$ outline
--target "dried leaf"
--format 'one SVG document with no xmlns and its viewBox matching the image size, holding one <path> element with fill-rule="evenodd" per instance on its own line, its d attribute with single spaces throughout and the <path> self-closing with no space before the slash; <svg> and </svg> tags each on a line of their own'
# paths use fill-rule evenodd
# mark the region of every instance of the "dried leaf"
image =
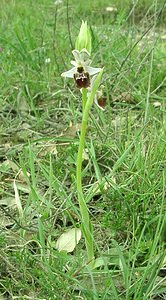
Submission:
<svg viewBox="0 0 166 300">
<path fill-rule="evenodd" d="M 110 184 L 106 181 L 103 181 L 102 186 L 103 187 L 99 186 L 102 184 L 100 183 L 98 181 L 94 183 L 93 188 L 93 195 L 103 194 L 102 193 L 102 191 L 106 191 L 110 188 Z M 116 183 L 116 181 L 115 177 L 112 177 L 111 179 L 113 183 Z"/>
<path fill-rule="evenodd" d="M 153 103 L 153 106 L 156 107 L 160 107 L 161 106 L 161 102 L 157 101 Z"/>
<path fill-rule="evenodd" d="M 25 183 L 23 182 L 27 182 L 26 177 L 21 169 L 20 170 L 18 174 L 18 178 L 21 182 Z M 27 177 L 30 177 L 30 173 L 28 172 L 26 172 Z"/>
<path fill-rule="evenodd" d="M 123 92 L 121 93 L 117 96 L 112 96 L 113 100 L 113 102 L 123 102 L 128 103 L 135 104 L 135 100 L 133 96 L 130 92 Z"/>
<path fill-rule="evenodd" d="M 55 246 L 57 250 L 62 251 L 66 251 L 67 253 L 72 252 L 75 248 L 76 246 L 79 242 L 81 238 L 81 230 L 78 228 L 73 228 L 62 234 L 58 239 Z"/>
<path fill-rule="evenodd" d="M 107 258 L 100 257 L 96 258 L 93 265 L 92 264 L 92 269 L 95 269 L 100 267 L 105 266 L 108 264 L 108 258 Z"/>
<path fill-rule="evenodd" d="M 29 194 L 30 190 L 30 187 L 25 183 L 21 183 L 17 181 L 16 180 L 17 185 L 17 189 L 20 191 L 25 192 L 23 193 Z"/>
<path fill-rule="evenodd" d="M 23 97 L 21 92 L 19 92 L 17 98 L 17 109 L 20 111 L 25 111 L 25 112 L 30 110 L 30 108 L 28 103 L 25 97 Z"/>
<path fill-rule="evenodd" d="M 49 143 L 45 144 L 42 148 L 43 149 L 39 152 L 39 156 L 41 157 L 46 156 L 46 155 L 51 153 L 51 154 L 56 156 L 58 153 L 56 145 L 56 143 Z"/>
<path fill-rule="evenodd" d="M 71 125 L 67 128 L 65 130 L 61 136 L 66 137 L 72 137 L 74 138 L 76 136 L 77 132 L 81 130 L 81 123 L 79 123 L 75 125 L 69 124 Z"/>
<path fill-rule="evenodd" d="M 111 13 L 112 12 L 117 12 L 117 8 L 115 7 L 106 7 L 106 11 Z"/>
<path fill-rule="evenodd" d="M 15 193 L 15 199 L 16 203 L 19 213 L 21 219 L 23 219 L 23 210 L 19 195 L 17 187 L 15 180 L 14 179 L 13 185 Z"/>
<path fill-rule="evenodd" d="M 82 160 L 85 161 L 89 161 L 88 149 L 84 149 L 83 151 Z"/>
<path fill-rule="evenodd" d="M 23 172 L 19 167 L 17 164 L 10 160 L 5 160 L 1 166 L 0 169 L 1 172 L 6 172 L 10 169 L 13 169 L 11 170 L 15 173 L 17 173 L 19 180 L 23 182 L 26 182 L 26 178 Z M 27 171 L 27 176 L 29 177 L 30 175 Z"/>
<path fill-rule="evenodd" d="M 6 170 L 12 169 L 15 173 L 15 171 L 18 172 L 19 170 L 19 166 L 18 168 L 17 163 L 16 165 L 13 161 L 9 160 L 5 160 L 3 163 L 3 166 L 6 167 Z"/>
<path fill-rule="evenodd" d="M 0 199 L 0 205 L 3 205 L 9 207 L 15 208 L 16 204 L 14 197 L 5 197 L 2 199 Z"/>
<path fill-rule="evenodd" d="M 6 216 L 1 216 L 0 219 L 0 227 L 4 227 L 8 226 L 13 225 L 14 221 L 13 221 L 9 218 Z"/>
</svg>

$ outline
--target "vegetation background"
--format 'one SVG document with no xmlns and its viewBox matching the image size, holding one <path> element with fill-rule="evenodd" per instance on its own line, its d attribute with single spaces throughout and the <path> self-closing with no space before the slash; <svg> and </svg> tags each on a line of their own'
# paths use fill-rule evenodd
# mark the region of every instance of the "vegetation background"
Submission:
<svg viewBox="0 0 166 300">
<path fill-rule="evenodd" d="M 166 33 L 165 35 L 166 9 L 164 0 L 127 0 L 97 1 L 0 0 L 0 59 L 1 63 L 0 90 L 0 227 L 0 300 L 9 299 L 112 299 L 157 300 L 166 298 L 165 262 L 165 243 L 166 239 L 165 218 L 165 178 L 166 128 L 165 108 Z M 85 193 L 94 229 L 95 248 L 96 256 L 103 258 L 106 264 L 90 271 L 85 263 L 85 248 L 83 239 L 72 253 L 58 252 L 55 246 L 58 237 L 69 228 L 78 227 L 80 223 L 76 191 L 75 172 L 81 116 L 81 103 L 80 94 L 72 81 L 61 78 L 61 73 L 70 68 L 71 53 L 82 19 L 87 20 L 91 27 L 93 47 L 92 54 L 94 67 L 104 67 L 103 84 L 107 104 L 104 113 L 94 106 L 91 113 L 84 160 L 83 181 Z"/>
</svg>

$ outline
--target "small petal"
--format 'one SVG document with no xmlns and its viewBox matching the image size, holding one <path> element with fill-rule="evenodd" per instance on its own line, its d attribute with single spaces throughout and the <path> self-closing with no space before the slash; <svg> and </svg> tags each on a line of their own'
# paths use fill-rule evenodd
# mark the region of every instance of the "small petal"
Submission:
<svg viewBox="0 0 166 300">
<path fill-rule="evenodd" d="M 93 75 L 99 73 L 101 70 L 101 68 L 95 68 L 88 66 L 85 67 L 85 69 L 87 73 L 88 71 L 89 75 Z"/>
<path fill-rule="evenodd" d="M 86 49 L 82 49 L 80 52 L 80 58 L 82 62 L 89 62 L 90 58 L 90 56 L 87 50 Z"/>
<path fill-rule="evenodd" d="M 95 81 L 98 75 L 96 75 L 92 77 L 91 82 L 91 89 L 92 89 Z"/>
<path fill-rule="evenodd" d="M 73 65 L 76 67 L 78 66 L 78 63 L 76 61 L 72 60 L 71 63 Z"/>
<path fill-rule="evenodd" d="M 80 61 L 82 65 L 87 66 L 91 64 L 90 56 L 89 52 L 85 49 L 82 49 L 80 52 Z"/>
<path fill-rule="evenodd" d="M 97 106 L 97 107 L 103 111 L 105 110 L 103 107 L 98 104 L 98 101 L 96 96 L 95 94 L 94 102 Z"/>
<path fill-rule="evenodd" d="M 71 69 L 70 70 L 63 73 L 60 75 L 63 77 L 73 78 L 75 73 L 77 72 L 77 68 L 75 67 Z"/>
<path fill-rule="evenodd" d="M 72 53 L 74 57 L 76 62 L 79 62 L 80 60 L 80 52 L 77 50 L 73 50 Z"/>
<path fill-rule="evenodd" d="M 72 52 L 75 59 L 75 62 L 73 61 L 70 62 L 75 66 L 79 64 L 84 65 L 82 66 L 86 65 L 90 65 L 91 61 L 90 59 L 90 55 L 88 51 L 86 49 L 82 49 L 80 52 L 77 50 L 73 50 Z"/>
<path fill-rule="evenodd" d="M 88 49 L 83 48 L 80 52 L 80 54 L 85 53 L 90 57 L 90 53 L 86 50 Z"/>
<path fill-rule="evenodd" d="M 83 59 L 85 58 L 81 59 L 80 64 L 81 62 L 81 65 L 85 66 L 89 66 L 90 65 L 92 61 L 89 59 Z"/>
</svg>

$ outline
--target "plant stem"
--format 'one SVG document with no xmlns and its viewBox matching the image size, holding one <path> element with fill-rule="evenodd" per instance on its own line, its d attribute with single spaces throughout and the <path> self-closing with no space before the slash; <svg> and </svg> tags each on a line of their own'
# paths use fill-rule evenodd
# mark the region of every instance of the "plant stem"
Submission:
<svg viewBox="0 0 166 300">
<path fill-rule="evenodd" d="M 82 91 L 83 111 L 83 117 L 82 122 L 80 139 L 78 152 L 77 161 L 77 168 L 76 172 L 77 182 L 77 186 L 78 198 L 82 222 L 82 229 L 85 239 L 86 246 L 87 250 L 88 260 L 92 260 L 94 256 L 93 245 L 93 237 L 92 233 L 90 229 L 91 227 L 88 209 L 84 198 L 82 187 L 82 159 L 85 141 L 86 129 L 87 128 L 88 116 L 85 119 L 84 115 L 87 99 L 87 92 L 85 88 L 83 88 Z"/>
<path fill-rule="evenodd" d="M 84 112 L 87 100 L 87 89 L 86 88 L 82 88 L 82 100 L 83 112 Z"/>
<path fill-rule="evenodd" d="M 94 259 L 93 235 L 93 230 L 89 215 L 89 213 L 84 197 L 82 187 L 82 159 L 85 141 L 85 139 L 87 124 L 90 110 L 93 103 L 94 97 L 98 87 L 103 70 L 101 70 L 96 79 L 94 83 L 94 85 L 89 97 L 87 99 L 87 92 L 85 88 L 82 89 L 83 112 L 83 114 L 80 139 L 77 158 L 77 160 L 76 175 L 78 199 L 81 217 L 82 225 L 82 230 L 85 240 L 86 248 L 87 250 L 88 262 Z"/>
</svg>

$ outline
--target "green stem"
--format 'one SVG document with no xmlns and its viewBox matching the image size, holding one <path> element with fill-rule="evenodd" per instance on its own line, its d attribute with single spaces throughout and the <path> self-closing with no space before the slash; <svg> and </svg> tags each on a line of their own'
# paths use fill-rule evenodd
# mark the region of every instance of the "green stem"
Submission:
<svg viewBox="0 0 166 300">
<path fill-rule="evenodd" d="M 85 238 L 85 241 L 87 250 L 88 260 L 92 260 L 94 256 L 93 245 L 93 238 L 92 233 L 90 229 L 91 227 L 88 209 L 85 201 L 84 198 L 82 187 L 82 159 L 84 148 L 86 131 L 88 119 L 88 116 L 86 112 L 86 118 L 84 118 L 85 109 L 87 100 L 87 93 L 85 92 L 86 88 L 82 90 L 83 110 L 83 117 L 82 122 L 80 139 L 78 152 L 77 161 L 77 171 L 76 169 L 77 184 L 78 200 L 80 209 L 82 225 L 82 231 Z"/>
<path fill-rule="evenodd" d="M 94 85 L 89 97 L 87 98 L 87 92 L 85 88 L 82 89 L 83 112 L 83 114 L 81 132 L 79 146 L 78 150 L 77 161 L 76 173 L 77 187 L 78 199 L 81 217 L 82 225 L 82 230 L 85 240 L 86 247 L 87 251 L 88 260 L 90 261 L 94 259 L 94 255 L 93 236 L 93 230 L 92 225 L 90 220 L 88 208 L 85 201 L 82 188 L 82 159 L 85 141 L 85 139 L 87 124 L 90 111 L 100 80 L 102 75 L 103 70 L 101 70 L 94 83 Z"/>
<path fill-rule="evenodd" d="M 82 88 L 82 101 L 83 111 L 83 113 L 86 105 L 87 99 L 87 89 L 86 88 Z"/>
</svg>

